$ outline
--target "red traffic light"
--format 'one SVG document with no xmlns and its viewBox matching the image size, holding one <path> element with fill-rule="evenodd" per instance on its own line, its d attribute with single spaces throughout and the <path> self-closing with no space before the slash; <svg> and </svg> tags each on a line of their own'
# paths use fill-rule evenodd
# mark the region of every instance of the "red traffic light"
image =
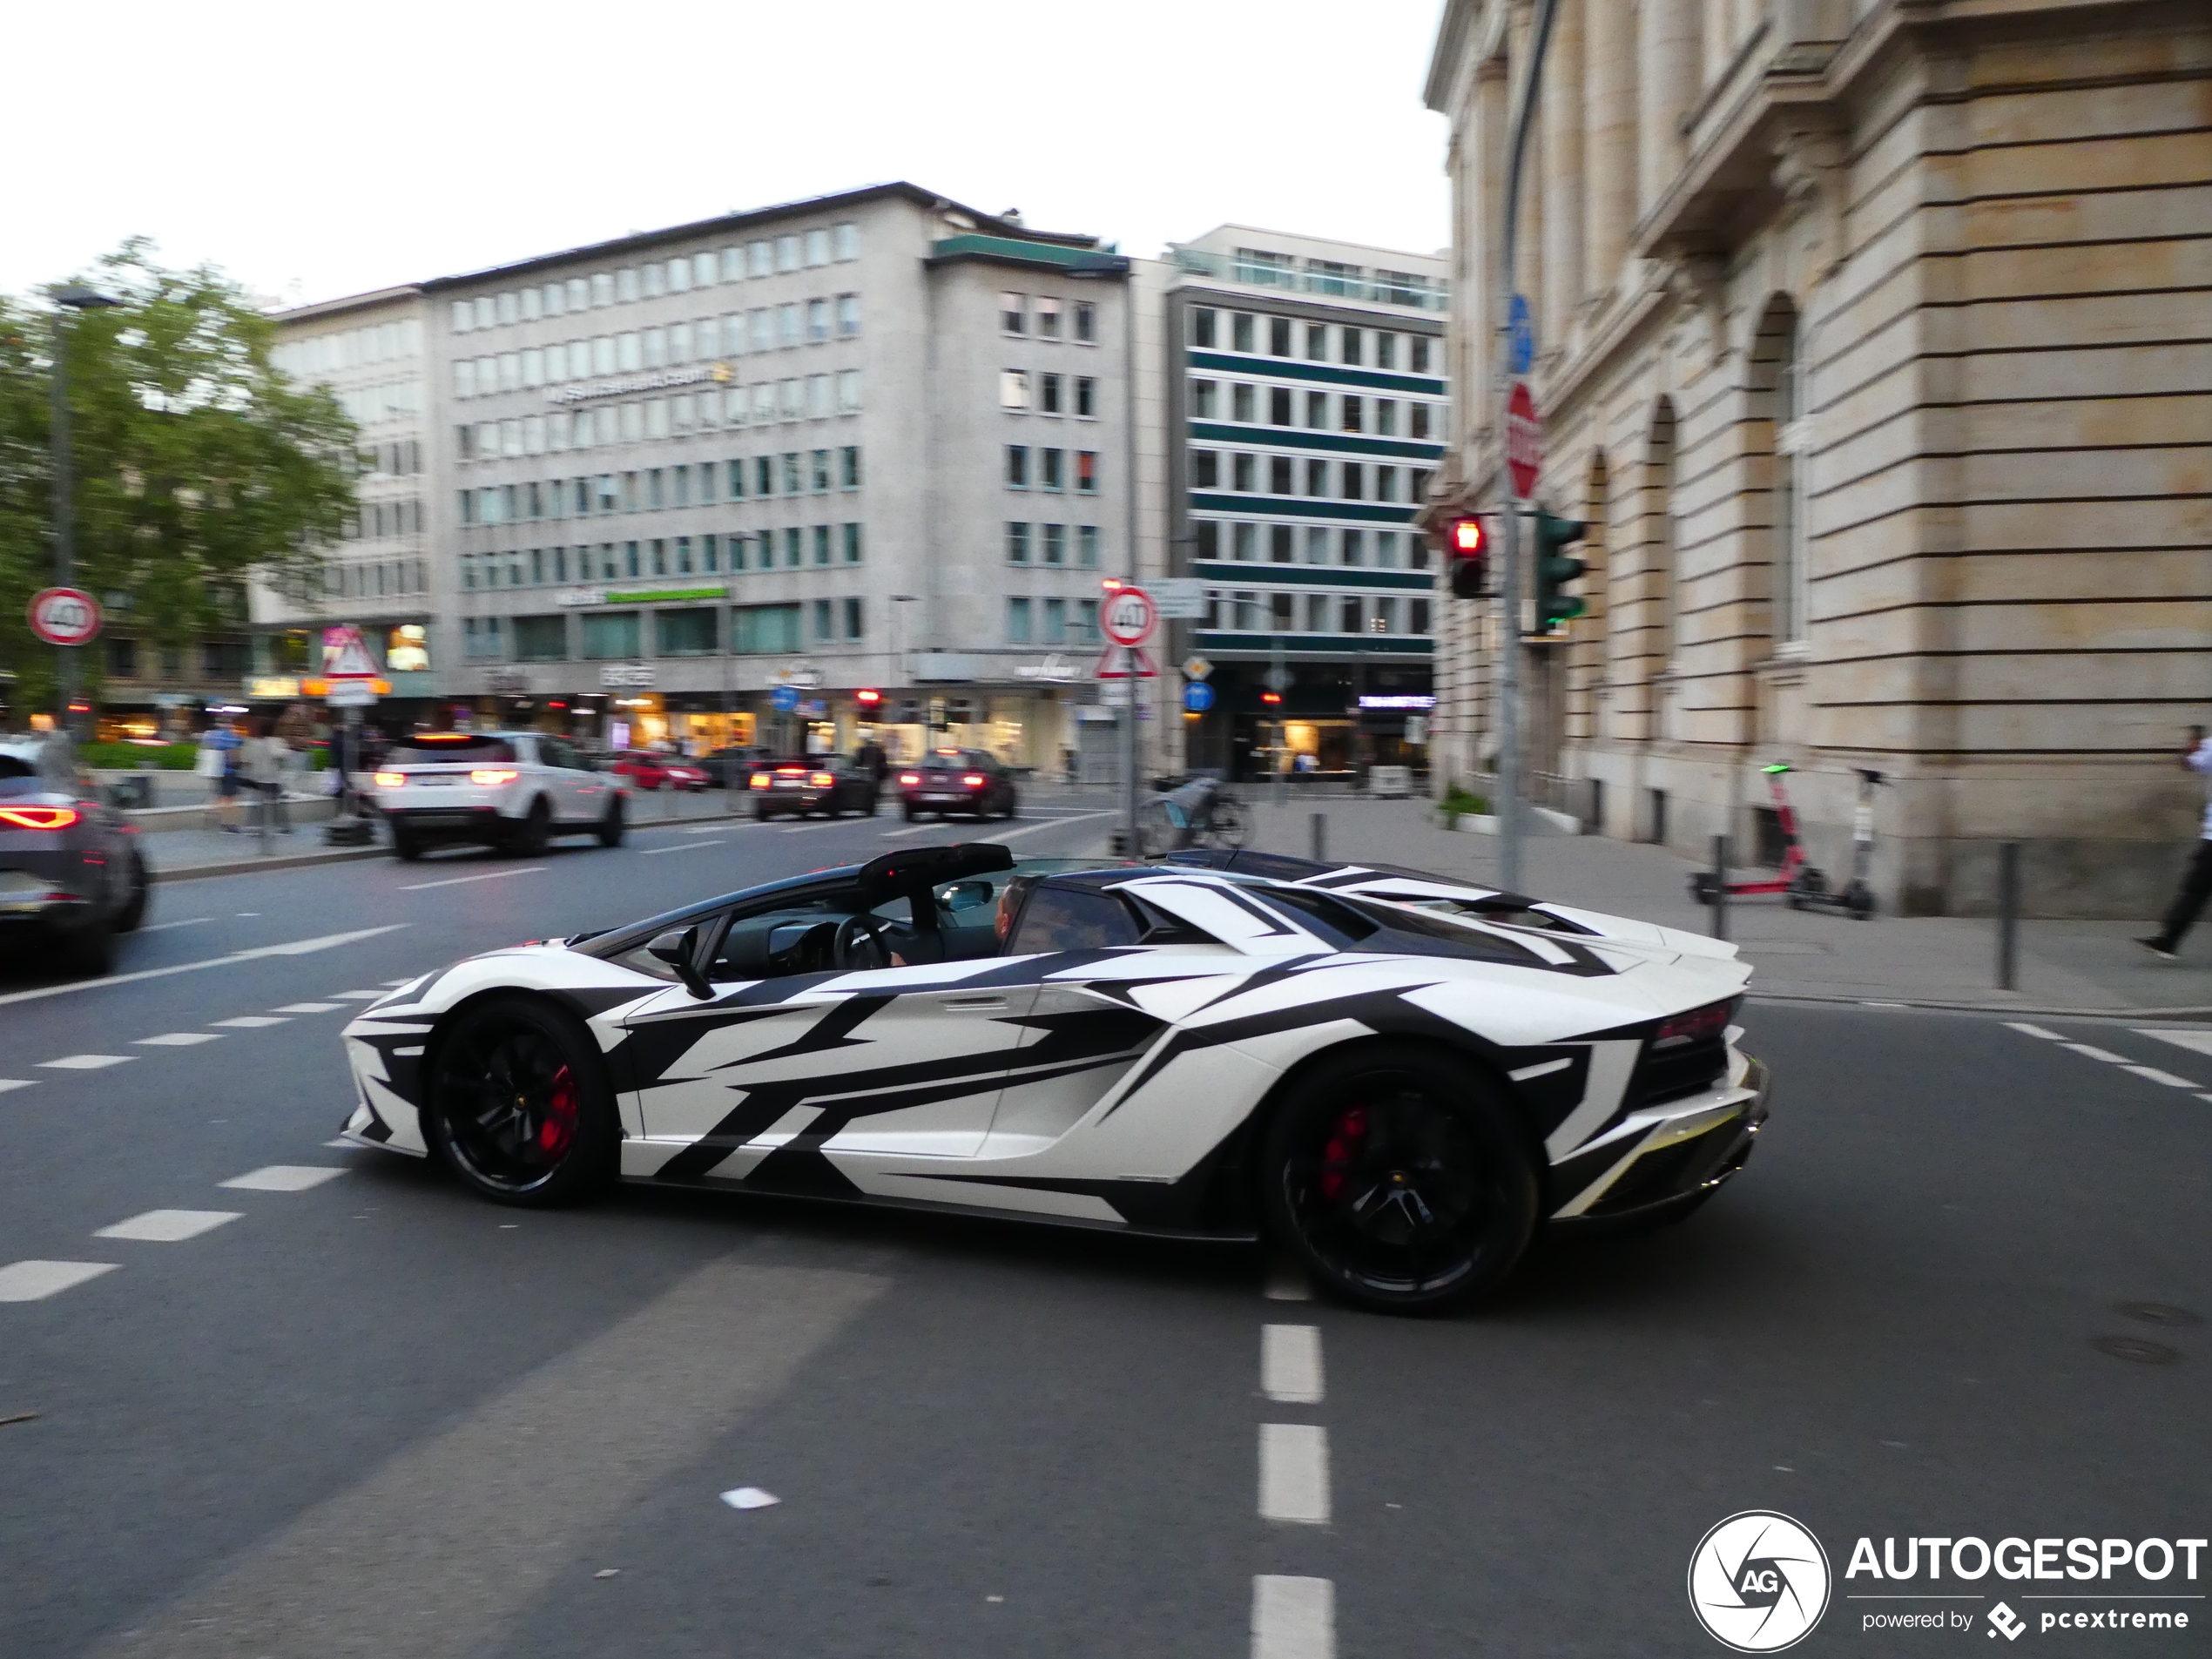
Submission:
<svg viewBox="0 0 2212 1659">
<path fill-rule="evenodd" d="M 1449 542 L 1452 552 L 1460 556 L 1478 556 L 1484 553 L 1486 539 L 1480 520 L 1469 517 L 1453 521 L 1450 528 Z"/>
<path fill-rule="evenodd" d="M 1280 693 L 1271 691 L 1264 691 L 1261 694 L 1261 703 L 1267 705 L 1279 705 L 1283 700 Z"/>
<path fill-rule="evenodd" d="M 1449 522 L 1445 538 L 1449 570 L 1449 589 L 1454 597 L 1464 598 L 1480 597 L 1487 591 L 1487 533 L 1480 519 L 1465 516 Z"/>
<path fill-rule="evenodd" d="M 880 705 L 883 696 L 879 689 L 861 689 L 856 692 L 856 700 L 862 707 L 872 708 Z"/>
</svg>

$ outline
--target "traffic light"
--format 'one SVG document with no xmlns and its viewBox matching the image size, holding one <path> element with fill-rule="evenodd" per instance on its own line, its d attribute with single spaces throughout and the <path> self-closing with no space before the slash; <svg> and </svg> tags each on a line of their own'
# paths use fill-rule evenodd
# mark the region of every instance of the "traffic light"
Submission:
<svg viewBox="0 0 2212 1659">
<path fill-rule="evenodd" d="M 1536 627 L 1539 633 L 1549 633 L 1584 612 L 1584 600 L 1562 591 L 1567 585 L 1579 580 L 1588 570 L 1587 563 L 1563 551 L 1583 539 L 1588 527 L 1584 522 L 1562 519 L 1539 507 L 1534 515 L 1534 556 Z"/>
<path fill-rule="evenodd" d="M 1450 590 L 1455 597 L 1478 598 L 1487 591 L 1487 538 L 1480 519 L 1469 516 L 1453 520 L 1447 524 L 1446 546 L 1450 574 Z"/>
<path fill-rule="evenodd" d="M 879 689 L 867 688 L 858 690 L 855 694 L 855 699 L 862 714 L 871 716 L 880 711 L 883 702 L 882 694 Z"/>
</svg>

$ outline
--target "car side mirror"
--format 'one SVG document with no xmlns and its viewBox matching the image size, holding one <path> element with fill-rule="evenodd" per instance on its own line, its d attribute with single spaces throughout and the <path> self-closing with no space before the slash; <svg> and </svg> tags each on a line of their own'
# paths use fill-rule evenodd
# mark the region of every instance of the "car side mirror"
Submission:
<svg viewBox="0 0 2212 1659">
<path fill-rule="evenodd" d="M 675 971 L 692 996 L 703 1000 L 711 996 L 711 988 L 693 961 L 698 931 L 694 927 L 671 929 L 654 937 L 645 947 L 648 954 Z"/>
<path fill-rule="evenodd" d="M 959 912 L 989 904 L 992 898 L 991 886 L 988 881 L 976 880 L 958 882 L 948 888 L 942 896 L 942 907 L 948 912 Z"/>
</svg>

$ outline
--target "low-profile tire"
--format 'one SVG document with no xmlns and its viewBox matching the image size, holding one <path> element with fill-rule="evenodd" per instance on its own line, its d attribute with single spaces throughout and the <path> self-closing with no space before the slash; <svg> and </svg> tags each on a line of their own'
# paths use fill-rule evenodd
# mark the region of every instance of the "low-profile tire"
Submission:
<svg viewBox="0 0 2212 1659">
<path fill-rule="evenodd" d="M 424 850 L 423 843 L 418 834 L 403 822 L 393 821 L 391 827 L 393 846 L 395 855 L 403 861 L 420 860 Z"/>
<path fill-rule="evenodd" d="M 1541 1201 L 1535 1152 L 1501 1087 L 1472 1065 L 1440 1049 L 1385 1041 L 1352 1047 L 1323 1060 L 1293 1081 L 1269 1119 L 1262 1143 L 1260 1196 L 1271 1235 L 1325 1288 L 1341 1299 L 1376 1311 L 1428 1314 L 1460 1305 L 1495 1290 L 1509 1276 L 1534 1235 Z"/>
<path fill-rule="evenodd" d="M 775 815 L 767 807 L 765 802 L 756 802 L 754 814 L 756 821 L 766 823 Z"/>
<path fill-rule="evenodd" d="M 911 824 L 918 820 L 919 815 L 915 808 L 909 805 L 902 806 L 902 815 L 905 821 Z"/>
<path fill-rule="evenodd" d="M 112 968 L 114 936 L 107 924 L 99 923 L 71 930 L 58 940 L 58 954 L 67 972 L 78 975 L 97 977 L 105 975 Z"/>
<path fill-rule="evenodd" d="M 135 932 L 143 922 L 150 901 L 150 879 L 143 854 L 134 846 L 131 851 L 126 896 L 113 921 L 113 931 L 121 934 Z"/>
<path fill-rule="evenodd" d="M 597 838 L 602 847 L 617 848 L 623 844 L 626 833 L 626 813 L 623 797 L 617 794 L 611 799 L 607 810 L 596 830 Z"/>
<path fill-rule="evenodd" d="M 550 806 L 544 798 L 541 796 L 534 799 L 523 819 L 507 833 L 507 846 L 516 856 L 534 857 L 542 854 L 548 846 L 551 831 L 551 817 Z"/>
<path fill-rule="evenodd" d="M 620 1132 L 611 1089 L 597 1047 L 573 1018 L 542 998 L 513 994 L 488 999 L 463 1008 L 436 1034 L 426 1073 L 423 1130 L 434 1154 L 482 1197 L 502 1203 L 543 1208 L 576 1202 L 601 1190 L 617 1173 Z"/>
<path fill-rule="evenodd" d="M 1017 819 L 1020 815 L 1020 810 L 1018 792 L 1009 790 L 1003 814 L 1005 820 L 1011 821 Z"/>
</svg>

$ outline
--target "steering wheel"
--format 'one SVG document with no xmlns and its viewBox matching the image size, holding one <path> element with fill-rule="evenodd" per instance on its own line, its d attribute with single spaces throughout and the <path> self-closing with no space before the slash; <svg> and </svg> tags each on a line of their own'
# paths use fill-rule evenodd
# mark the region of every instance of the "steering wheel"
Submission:
<svg viewBox="0 0 2212 1659">
<path fill-rule="evenodd" d="M 846 916 L 838 926 L 833 940 L 832 955 L 834 966 L 840 969 L 887 968 L 892 965 L 890 948 L 884 941 L 877 918 L 865 912 Z M 861 960 L 865 945 L 865 952 L 873 957 L 872 961 Z"/>
</svg>

